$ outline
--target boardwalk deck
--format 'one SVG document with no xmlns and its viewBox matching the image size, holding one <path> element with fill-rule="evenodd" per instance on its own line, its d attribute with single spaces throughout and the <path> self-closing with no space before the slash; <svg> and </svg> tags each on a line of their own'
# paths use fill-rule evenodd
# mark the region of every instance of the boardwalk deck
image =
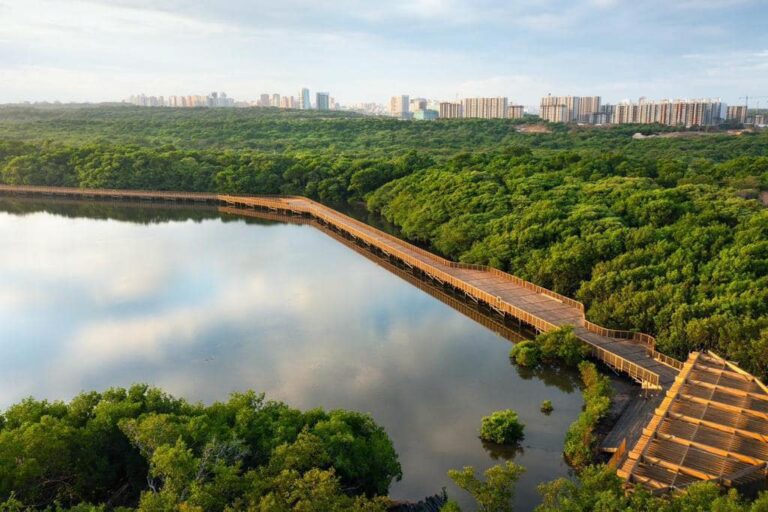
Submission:
<svg viewBox="0 0 768 512">
<path fill-rule="evenodd" d="M 663 389 L 674 381 L 678 369 L 660 361 L 661 355 L 654 351 L 653 337 L 635 333 L 605 329 L 586 320 L 581 303 L 496 269 L 452 262 L 304 197 L 241 196 L 158 191 L 116 190 L 0 185 L 0 193 L 104 199 L 182 201 L 209 203 L 227 207 L 255 208 L 306 216 L 333 229 L 358 239 L 384 253 L 397 258 L 404 264 L 416 268 L 435 280 L 453 287 L 476 301 L 484 303 L 504 316 L 514 318 L 541 332 L 545 332 L 564 326 L 573 326 L 575 334 L 591 347 L 593 356 L 650 388 Z"/>
<path fill-rule="evenodd" d="M 479 303 L 484 304 L 506 318 L 514 318 L 541 332 L 572 325 L 575 335 L 591 347 L 593 356 L 650 388 L 665 390 L 666 395 L 638 438 L 636 424 L 645 424 L 645 407 L 633 408 L 621 430 L 628 435 L 621 440 L 615 439 L 616 453 L 611 463 L 630 484 L 640 483 L 661 491 L 678 488 L 696 481 L 713 479 L 728 484 L 753 481 L 768 474 L 768 388 L 755 378 L 714 354 L 704 355 L 693 353 L 686 364 L 656 352 L 653 337 L 644 334 L 607 329 L 589 322 L 585 317 L 583 304 L 496 269 L 452 262 L 303 197 L 269 197 L 116 190 L 104 190 L 0 185 L 0 194 L 19 194 L 52 197 L 99 198 L 111 200 L 193 202 L 219 205 L 221 211 L 243 215 L 245 209 L 260 209 L 280 220 L 279 214 L 295 215 L 298 222 L 315 222 L 334 232 L 353 238 Z"/>
<path fill-rule="evenodd" d="M 417 267 L 436 279 L 459 289 L 475 300 L 484 302 L 504 315 L 509 315 L 541 331 L 547 331 L 564 326 L 573 326 L 575 334 L 592 348 L 595 357 L 649 387 L 662 389 L 672 384 L 678 370 L 655 359 L 651 338 L 647 336 L 634 337 L 633 333 L 606 330 L 586 321 L 583 304 L 495 269 L 474 265 L 465 265 L 447 260 L 349 217 L 323 205 L 302 197 L 274 198 L 231 196 L 219 196 L 222 201 L 232 206 L 270 209 L 308 215 L 327 225 L 356 237 L 384 252 L 398 257 L 407 264 Z"/>
</svg>

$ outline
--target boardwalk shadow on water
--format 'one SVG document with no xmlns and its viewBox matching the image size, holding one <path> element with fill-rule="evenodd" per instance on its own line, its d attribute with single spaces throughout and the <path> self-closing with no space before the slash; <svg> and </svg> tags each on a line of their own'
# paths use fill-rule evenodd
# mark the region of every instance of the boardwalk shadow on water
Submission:
<svg viewBox="0 0 768 512">
<path fill-rule="evenodd" d="M 537 502 L 536 483 L 569 474 L 561 455 L 564 432 L 582 407 L 574 375 L 560 370 L 525 372 L 508 363 L 509 340 L 525 336 L 441 288 L 431 287 L 392 263 L 363 255 L 359 247 L 343 244 L 311 226 L 275 223 L 273 218 L 241 218 L 206 207 L 145 205 L 16 199 L 0 201 L 0 238 L 14 240 L 14 250 L 0 253 L 0 406 L 5 407 L 27 395 L 65 400 L 83 389 L 100 389 L 144 380 L 192 400 L 212 401 L 225 398 L 230 391 L 252 388 L 298 407 L 341 407 L 369 412 L 391 435 L 403 466 L 404 478 L 390 489 L 394 498 L 416 500 L 437 493 L 443 486 L 466 506 L 469 500 L 448 481 L 446 470 L 472 464 L 479 471 L 510 457 L 528 469 L 518 485 L 517 510 L 531 510 Z M 521 451 L 484 447 L 477 435 L 481 417 L 497 409 L 515 408 L 527 428 Z M 552 400 L 555 410 L 550 417 L 538 411 L 542 400 Z"/>
</svg>

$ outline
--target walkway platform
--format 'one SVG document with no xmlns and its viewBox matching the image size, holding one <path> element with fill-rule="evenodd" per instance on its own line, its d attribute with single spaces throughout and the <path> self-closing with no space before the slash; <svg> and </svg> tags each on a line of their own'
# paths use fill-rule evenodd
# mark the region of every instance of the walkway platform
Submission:
<svg viewBox="0 0 768 512">
<path fill-rule="evenodd" d="M 631 484 L 641 484 L 657 492 L 682 489 L 693 483 L 703 481 L 715 481 L 728 486 L 741 486 L 762 480 L 763 485 L 768 475 L 768 388 L 755 378 L 731 363 L 710 352 L 706 354 L 693 352 L 665 397 L 617 473 Z"/>
<path fill-rule="evenodd" d="M 453 262 L 408 243 L 307 198 L 295 197 L 246 196 L 143 191 L 108 190 L 0 185 L 0 194 L 113 200 L 190 202 L 214 204 L 227 213 L 248 215 L 248 211 L 259 210 L 259 216 L 293 216 L 299 222 L 317 223 L 332 232 L 357 241 L 422 275 L 498 313 L 504 320 L 514 319 L 542 333 L 564 326 L 573 326 L 575 335 L 589 346 L 595 358 L 636 380 L 645 388 L 663 391 L 666 395 L 638 437 L 637 426 L 645 423 L 648 407 L 633 407 L 620 431 L 628 433 L 621 441 L 613 439 L 616 451 L 611 462 L 630 485 L 643 484 L 659 492 L 681 488 L 695 481 L 715 480 L 731 486 L 766 477 L 768 469 L 768 390 L 760 381 L 714 354 L 692 353 L 685 364 L 655 351 L 655 338 L 646 334 L 604 328 L 587 320 L 582 303 L 494 268 Z"/>
</svg>

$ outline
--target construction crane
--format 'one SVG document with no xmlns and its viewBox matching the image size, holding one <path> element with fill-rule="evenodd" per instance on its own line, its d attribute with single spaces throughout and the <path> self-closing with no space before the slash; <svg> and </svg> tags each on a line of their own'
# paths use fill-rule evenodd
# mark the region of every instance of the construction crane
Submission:
<svg viewBox="0 0 768 512">
<path fill-rule="evenodd" d="M 744 97 L 739 97 L 739 99 L 744 99 L 747 110 L 748 112 L 749 108 L 749 100 L 750 98 L 755 99 L 763 99 L 768 98 L 768 96 L 746 96 Z M 759 107 L 759 100 L 758 102 L 758 109 Z"/>
</svg>

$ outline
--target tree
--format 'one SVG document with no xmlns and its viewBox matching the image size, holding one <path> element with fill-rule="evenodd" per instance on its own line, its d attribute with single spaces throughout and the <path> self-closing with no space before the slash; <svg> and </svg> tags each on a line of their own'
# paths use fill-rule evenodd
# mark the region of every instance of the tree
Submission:
<svg viewBox="0 0 768 512">
<path fill-rule="evenodd" d="M 476 477 L 474 468 L 470 466 L 465 467 L 461 470 L 449 470 L 448 475 L 458 487 L 471 494 L 477 503 L 481 512 L 512 512 L 512 501 L 514 497 L 514 488 L 519 478 L 526 469 L 509 461 L 501 465 L 493 466 L 484 472 L 485 482 Z"/>
<path fill-rule="evenodd" d="M 138 507 L 142 511 L 188 510 L 212 512 L 261 506 L 262 501 L 291 510 L 366 510 L 381 511 L 386 501 L 375 496 L 385 496 L 392 479 L 402 474 L 389 436 L 367 415 L 341 410 L 327 412 L 319 409 L 302 412 L 253 392 L 233 394 L 228 401 L 209 405 L 192 405 L 143 384 L 128 389 L 116 388 L 100 393 L 83 393 L 68 403 L 25 400 L 9 408 L 0 418 L 0 496 L 14 498 L 4 505 L 11 511 L 16 504 L 34 503 L 38 507 L 96 507 Z"/>
</svg>

